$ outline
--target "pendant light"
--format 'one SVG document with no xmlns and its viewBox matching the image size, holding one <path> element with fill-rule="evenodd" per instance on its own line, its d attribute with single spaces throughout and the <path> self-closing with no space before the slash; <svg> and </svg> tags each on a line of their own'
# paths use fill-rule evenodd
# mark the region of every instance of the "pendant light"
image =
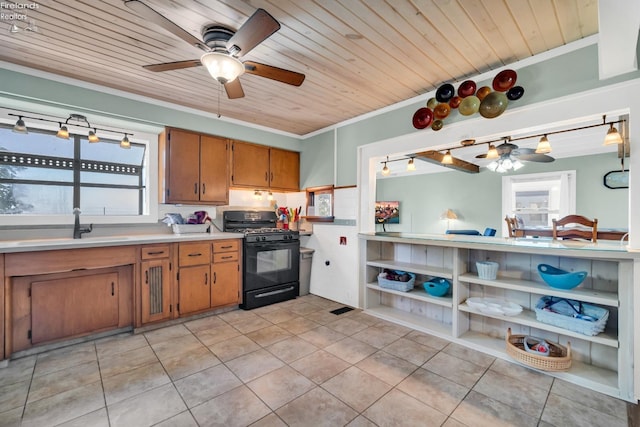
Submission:
<svg viewBox="0 0 640 427">
<path fill-rule="evenodd" d="M 551 152 L 551 146 L 546 134 L 541 137 L 541 138 L 537 145 L 535 152 L 537 154 L 547 154 Z"/>
<path fill-rule="evenodd" d="M 495 146 L 493 144 L 489 144 L 489 147 L 486 156 L 487 159 L 496 159 L 500 157 Z"/>
<path fill-rule="evenodd" d="M 387 160 L 383 162 L 384 165 L 382 170 L 381 173 L 383 176 L 387 176 L 390 174 L 390 170 L 387 164 L 388 160 L 389 162 L 389 158 L 387 155 L 386 159 Z"/>
</svg>

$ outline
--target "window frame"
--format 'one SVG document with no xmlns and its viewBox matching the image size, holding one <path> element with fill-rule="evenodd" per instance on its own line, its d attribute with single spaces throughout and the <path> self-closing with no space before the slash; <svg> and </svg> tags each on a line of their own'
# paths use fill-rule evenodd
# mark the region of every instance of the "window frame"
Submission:
<svg viewBox="0 0 640 427">
<path fill-rule="evenodd" d="M 158 219 L 158 202 L 155 196 L 157 194 L 158 154 L 157 145 L 149 142 L 157 139 L 157 135 L 152 134 L 145 131 L 133 131 L 129 129 L 122 129 L 122 133 L 115 127 L 112 132 L 101 131 L 99 137 L 104 140 L 118 141 L 126 131 L 132 144 L 145 145 L 144 154 L 142 160 L 142 172 L 140 179 L 146 184 L 144 190 L 145 196 L 143 201 L 139 206 L 142 211 L 140 215 L 113 215 L 109 216 L 97 215 L 81 215 L 82 221 L 87 223 L 102 224 L 157 223 Z M 32 226 L 73 224 L 74 220 L 73 214 L 0 214 L 0 226 Z M 58 129 L 52 125 L 28 122 L 29 132 L 55 133 Z M 0 126 L 12 128 L 13 122 L 6 119 L 0 119 Z M 79 187 L 84 188 L 92 186 L 100 186 L 100 184 L 84 184 Z M 118 185 L 110 185 L 109 188 L 116 188 Z M 72 187 L 77 184 L 72 183 Z"/>
</svg>

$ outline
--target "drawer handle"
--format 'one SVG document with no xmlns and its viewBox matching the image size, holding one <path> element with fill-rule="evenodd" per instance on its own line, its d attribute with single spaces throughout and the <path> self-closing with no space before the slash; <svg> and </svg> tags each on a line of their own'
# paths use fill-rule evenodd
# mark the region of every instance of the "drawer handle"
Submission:
<svg viewBox="0 0 640 427">
<path fill-rule="evenodd" d="M 223 256 L 220 258 L 225 259 L 229 259 L 234 257 L 230 255 L 228 256 Z"/>
<path fill-rule="evenodd" d="M 164 254 L 164 251 L 152 251 L 147 253 L 149 254 L 147 255 L 159 255 Z"/>
<path fill-rule="evenodd" d="M 190 257 L 193 257 L 202 256 L 202 253 L 192 253 L 187 255 Z"/>
<path fill-rule="evenodd" d="M 116 295 L 114 293 L 114 282 L 112 282 L 111 285 L 111 294 L 112 296 Z"/>
<path fill-rule="evenodd" d="M 225 246 L 221 246 L 221 249 L 229 249 L 233 247 L 233 245 L 229 245 Z"/>
</svg>

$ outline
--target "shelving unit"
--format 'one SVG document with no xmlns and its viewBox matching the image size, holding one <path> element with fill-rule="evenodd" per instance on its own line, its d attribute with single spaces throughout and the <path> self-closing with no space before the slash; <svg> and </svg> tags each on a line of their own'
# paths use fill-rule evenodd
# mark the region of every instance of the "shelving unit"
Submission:
<svg viewBox="0 0 640 427">
<path fill-rule="evenodd" d="M 504 244 L 491 244 L 496 240 L 477 238 L 473 241 L 463 238 L 435 239 L 413 235 L 409 238 L 363 234 L 361 249 L 361 295 L 365 313 L 431 334 L 516 363 L 507 353 L 505 338 L 507 328 L 511 327 L 514 333 L 537 336 L 572 347 L 572 367 L 566 372 L 546 373 L 615 397 L 634 402 L 633 314 L 634 254 L 604 246 L 602 251 L 543 247 L 538 244 L 527 247 Z M 576 300 L 605 307 L 610 313 L 605 331 L 595 336 L 590 336 L 538 321 L 534 307 L 540 297 L 545 295 Z M 572 290 L 554 289 L 542 282 L 535 267 L 541 263 L 547 263 L 571 270 L 588 270 L 589 276 L 581 286 Z M 522 313 L 512 316 L 485 314 L 468 306 L 465 301 L 471 296 L 501 298 L 524 306 Z M 405 292 L 382 288 L 377 284 L 377 276 L 384 268 L 406 271 L 417 275 L 415 289 Z M 422 288 L 422 282 L 432 277 L 441 277 L 451 280 L 450 294 L 440 298 L 428 295 Z M 482 279 L 477 275 L 475 263 L 482 260 L 496 261 L 501 265 L 498 277 L 493 280 Z"/>
</svg>

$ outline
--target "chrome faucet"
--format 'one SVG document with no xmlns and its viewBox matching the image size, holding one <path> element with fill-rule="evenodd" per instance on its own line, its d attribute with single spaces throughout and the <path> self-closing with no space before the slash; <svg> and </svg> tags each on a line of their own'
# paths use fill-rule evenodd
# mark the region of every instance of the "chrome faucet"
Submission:
<svg viewBox="0 0 640 427">
<path fill-rule="evenodd" d="M 74 239 L 80 239 L 84 233 L 88 233 L 92 231 L 92 224 L 90 224 L 88 228 L 86 227 L 81 227 L 80 225 L 80 221 L 79 217 L 81 212 L 79 208 L 77 207 L 73 209 L 73 213 L 75 217 L 73 236 Z"/>
</svg>

